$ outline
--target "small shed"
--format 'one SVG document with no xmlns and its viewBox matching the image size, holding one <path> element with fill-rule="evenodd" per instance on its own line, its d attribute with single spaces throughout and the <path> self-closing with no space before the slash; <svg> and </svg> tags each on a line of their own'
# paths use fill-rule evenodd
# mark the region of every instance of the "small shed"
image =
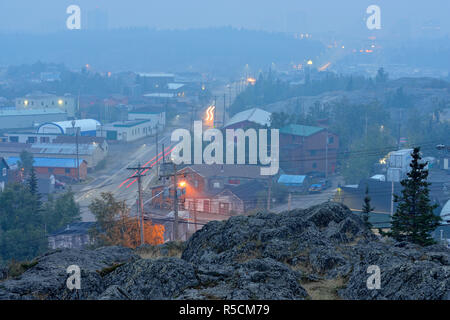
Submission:
<svg viewBox="0 0 450 320">
<path fill-rule="evenodd" d="M 304 191 L 307 186 L 306 183 L 307 177 L 304 175 L 293 175 L 281 174 L 277 182 L 280 184 L 285 186 L 291 189 L 291 191 Z"/>
</svg>

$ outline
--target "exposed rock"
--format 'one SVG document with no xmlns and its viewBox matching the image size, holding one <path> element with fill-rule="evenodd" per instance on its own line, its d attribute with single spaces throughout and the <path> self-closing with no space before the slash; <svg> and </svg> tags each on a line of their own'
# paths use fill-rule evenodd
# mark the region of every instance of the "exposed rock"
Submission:
<svg viewBox="0 0 450 320">
<path fill-rule="evenodd" d="M 210 265 L 206 268 L 198 269 L 197 273 L 200 280 L 200 286 L 185 290 L 177 299 L 263 299 L 276 300 L 287 299 L 291 300 L 296 299 L 305 299 L 308 295 L 305 289 L 300 285 L 298 281 L 300 273 L 293 271 L 285 265 L 270 258 L 254 259 L 241 264 L 236 264 L 232 267 L 224 268 L 219 265 Z M 219 272 L 213 271 L 214 269 L 219 270 Z"/>
<path fill-rule="evenodd" d="M 104 280 L 104 286 L 118 285 L 130 299 L 137 300 L 164 299 L 170 299 L 186 288 L 198 285 L 198 283 L 193 266 L 189 263 L 183 260 L 176 258 L 163 258 L 159 259 L 143 259 L 128 263 L 118 268 L 106 276 Z"/>
<path fill-rule="evenodd" d="M 69 249 L 55 250 L 36 258 L 37 264 L 15 279 L 9 279 L 0 283 L 0 299 L 86 299 L 97 293 L 103 292 L 101 277 L 98 272 L 105 268 L 113 266 L 114 264 L 132 261 L 138 258 L 131 249 L 119 247 L 106 247 L 95 250 L 81 250 Z M 76 265 L 80 267 L 81 273 L 81 290 L 72 290 L 67 289 L 66 282 L 68 277 L 67 268 L 72 265 Z"/>
<path fill-rule="evenodd" d="M 261 213 L 251 216 L 236 216 L 225 221 L 209 223 L 193 235 L 187 243 L 169 243 L 159 246 L 145 246 L 134 250 L 116 247 L 103 248 L 95 250 L 57 250 L 37 258 L 37 263 L 16 279 L 8 279 L 0 282 L 0 299 L 98 299 L 102 300 L 149 299 L 307 299 L 311 298 L 378 299 L 450 299 L 450 249 L 435 244 L 425 248 L 405 242 L 381 241 L 367 228 L 362 220 L 342 205 L 330 202 L 304 210 L 295 210 L 278 214 Z M 66 289 L 67 267 L 74 264 L 81 267 L 81 290 L 71 290 Z M 368 266 L 379 266 L 381 273 L 381 289 L 368 290 Z"/>
<path fill-rule="evenodd" d="M 355 261 L 353 265 L 353 271 L 350 276 L 346 288 L 338 292 L 342 297 L 348 299 L 386 299 L 413 300 L 420 299 L 435 300 L 450 299 L 450 268 L 447 263 L 450 256 L 449 249 L 442 247 L 439 253 L 427 251 L 433 248 L 421 248 L 408 244 L 405 250 L 401 250 L 397 247 L 379 243 L 367 243 L 369 244 L 358 245 L 355 249 L 359 255 L 359 261 Z M 369 290 L 367 287 L 367 280 L 369 276 L 367 270 L 370 265 L 376 265 L 380 268 L 381 278 L 380 289 L 376 290 Z"/>
</svg>

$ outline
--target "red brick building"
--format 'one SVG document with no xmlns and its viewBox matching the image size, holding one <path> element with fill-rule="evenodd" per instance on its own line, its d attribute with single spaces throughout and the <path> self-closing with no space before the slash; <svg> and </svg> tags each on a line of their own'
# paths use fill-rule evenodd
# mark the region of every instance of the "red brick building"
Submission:
<svg viewBox="0 0 450 320">
<path fill-rule="evenodd" d="M 78 179 L 78 172 L 76 163 L 76 159 L 70 158 L 67 159 L 63 158 L 34 158 L 33 166 L 37 174 L 52 174 L 56 177 L 60 176 L 69 177 L 74 179 Z M 84 159 L 79 159 L 79 165 L 80 179 L 82 180 L 86 179 L 87 175 L 87 163 Z M 21 159 L 17 157 L 8 157 L 8 164 L 14 164 Z"/>
<path fill-rule="evenodd" d="M 178 171 L 179 199 L 179 208 L 191 211 L 220 214 L 242 214 L 254 207 L 256 203 L 255 193 L 261 191 L 261 186 L 266 184 L 268 177 L 260 175 L 260 166 L 244 165 L 207 165 L 194 165 L 186 167 Z M 173 208 L 173 195 L 174 189 L 166 186 L 157 186 L 152 189 L 152 205 L 156 208 L 169 209 Z M 169 184 L 173 186 L 173 177 Z M 251 199 L 247 198 L 247 195 L 251 195 Z"/>
<path fill-rule="evenodd" d="M 315 172 L 324 173 L 328 166 L 328 174 L 334 173 L 336 169 L 338 146 L 339 148 L 339 139 L 337 135 L 324 128 L 292 124 L 280 129 L 280 166 L 286 173 L 293 174 L 307 174 Z M 326 144 L 327 139 L 328 135 L 328 148 Z"/>
</svg>

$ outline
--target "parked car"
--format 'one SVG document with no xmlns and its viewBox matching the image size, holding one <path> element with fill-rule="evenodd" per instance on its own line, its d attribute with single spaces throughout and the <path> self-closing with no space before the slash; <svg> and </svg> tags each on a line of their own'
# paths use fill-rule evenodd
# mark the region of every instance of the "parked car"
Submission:
<svg viewBox="0 0 450 320">
<path fill-rule="evenodd" d="M 322 184 L 312 184 L 309 188 L 309 193 L 320 193 L 323 189 L 323 188 Z"/>
<path fill-rule="evenodd" d="M 325 190 L 331 187 L 331 181 L 327 179 L 323 179 L 319 180 L 320 181 L 317 183 L 322 185 L 322 190 Z"/>
<path fill-rule="evenodd" d="M 58 189 L 65 189 L 66 187 L 66 183 L 62 182 L 58 180 L 55 180 L 55 188 Z"/>
</svg>

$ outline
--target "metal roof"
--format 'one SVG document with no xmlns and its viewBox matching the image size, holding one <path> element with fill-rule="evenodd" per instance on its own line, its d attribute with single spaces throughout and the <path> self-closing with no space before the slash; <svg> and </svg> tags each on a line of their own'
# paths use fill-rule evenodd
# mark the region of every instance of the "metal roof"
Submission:
<svg viewBox="0 0 450 320">
<path fill-rule="evenodd" d="M 77 168 L 76 163 L 77 163 L 75 158 L 69 158 L 65 159 L 61 158 L 34 158 L 33 168 L 34 167 L 42 167 L 65 168 Z M 20 157 L 10 157 L 6 160 L 9 165 L 13 165 L 20 161 Z M 85 160 L 83 159 L 79 159 L 80 166 L 83 161 L 85 162 Z"/>
<path fill-rule="evenodd" d="M 233 116 L 227 123 L 225 127 L 241 122 L 247 121 L 256 123 L 263 126 L 265 125 L 270 126 L 271 120 L 271 113 L 261 109 L 257 108 L 253 108 L 238 113 Z"/>
<path fill-rule="evenodd" d="M 172 93 L 150 93 L 142 95 L 145 97 L 150 97 L 150 98 L 154 97 L 163 98 L 170 98 L 174 97 L 174 94 Z"/>
<path fill-rule="evenodd" d="M 53 131 L 55 130 L 64 134 L 68 128 L 72 128 L 72 121 L 63 121 L 59 122 L 53 122 L 45 123 L 39 126 L 37 130 L 38 133 Z M 79 127 L 81 132 L 90 131 L 95 131 L 101 123 L 94 119 L 80 119 L 75 121 L 75 127 Z"/>
<path fill-rule="evenodd" d="M 0 117 L 3 116 L 28 116 L 38 115 L 59 114 L 66 114 L 66 112 L 60 109 L 54 108 L 46 108 L 44 109 L 7 109 L 9 110 L 0 109 Z"/>
<path fill-rule="evenodd" d="M 284 174 L 280 176 L 278 180 L 278 183 L 292 185 L 299 184 L 302 185 L 305 179 L 307 177 L 303 175 L 286 175 Z"/>
<path fill-rule="evenodd" d="M 128 120 L 130 121 L 116 122 L 112 123 L 112 126 L 115 127 L 132 127 L 137 126 L 144 123 L 150 122 L 150 120 Z"/>
<path fill-rule="evenodd" d="M 37 143 L 32 145 L 32 148 L 39 149 L 36 153 L 45 154 L 61 154 L 72 155 L 76 154 L 77 150 L 76 144 L 61 144 L 53 143 L 41 144 Z M 78 144 L 78 154 L 83 155 L 92 155 L 95 150 L 96 146 L 92 144 Z"/>
<path fill-rule="evenodd" d="M 318 127 L 309 126 L 294 124 L 290 124 L 280 129 L 280 133 L 307 137 L 324 130 L 324 128 Z"/>
</svg>

